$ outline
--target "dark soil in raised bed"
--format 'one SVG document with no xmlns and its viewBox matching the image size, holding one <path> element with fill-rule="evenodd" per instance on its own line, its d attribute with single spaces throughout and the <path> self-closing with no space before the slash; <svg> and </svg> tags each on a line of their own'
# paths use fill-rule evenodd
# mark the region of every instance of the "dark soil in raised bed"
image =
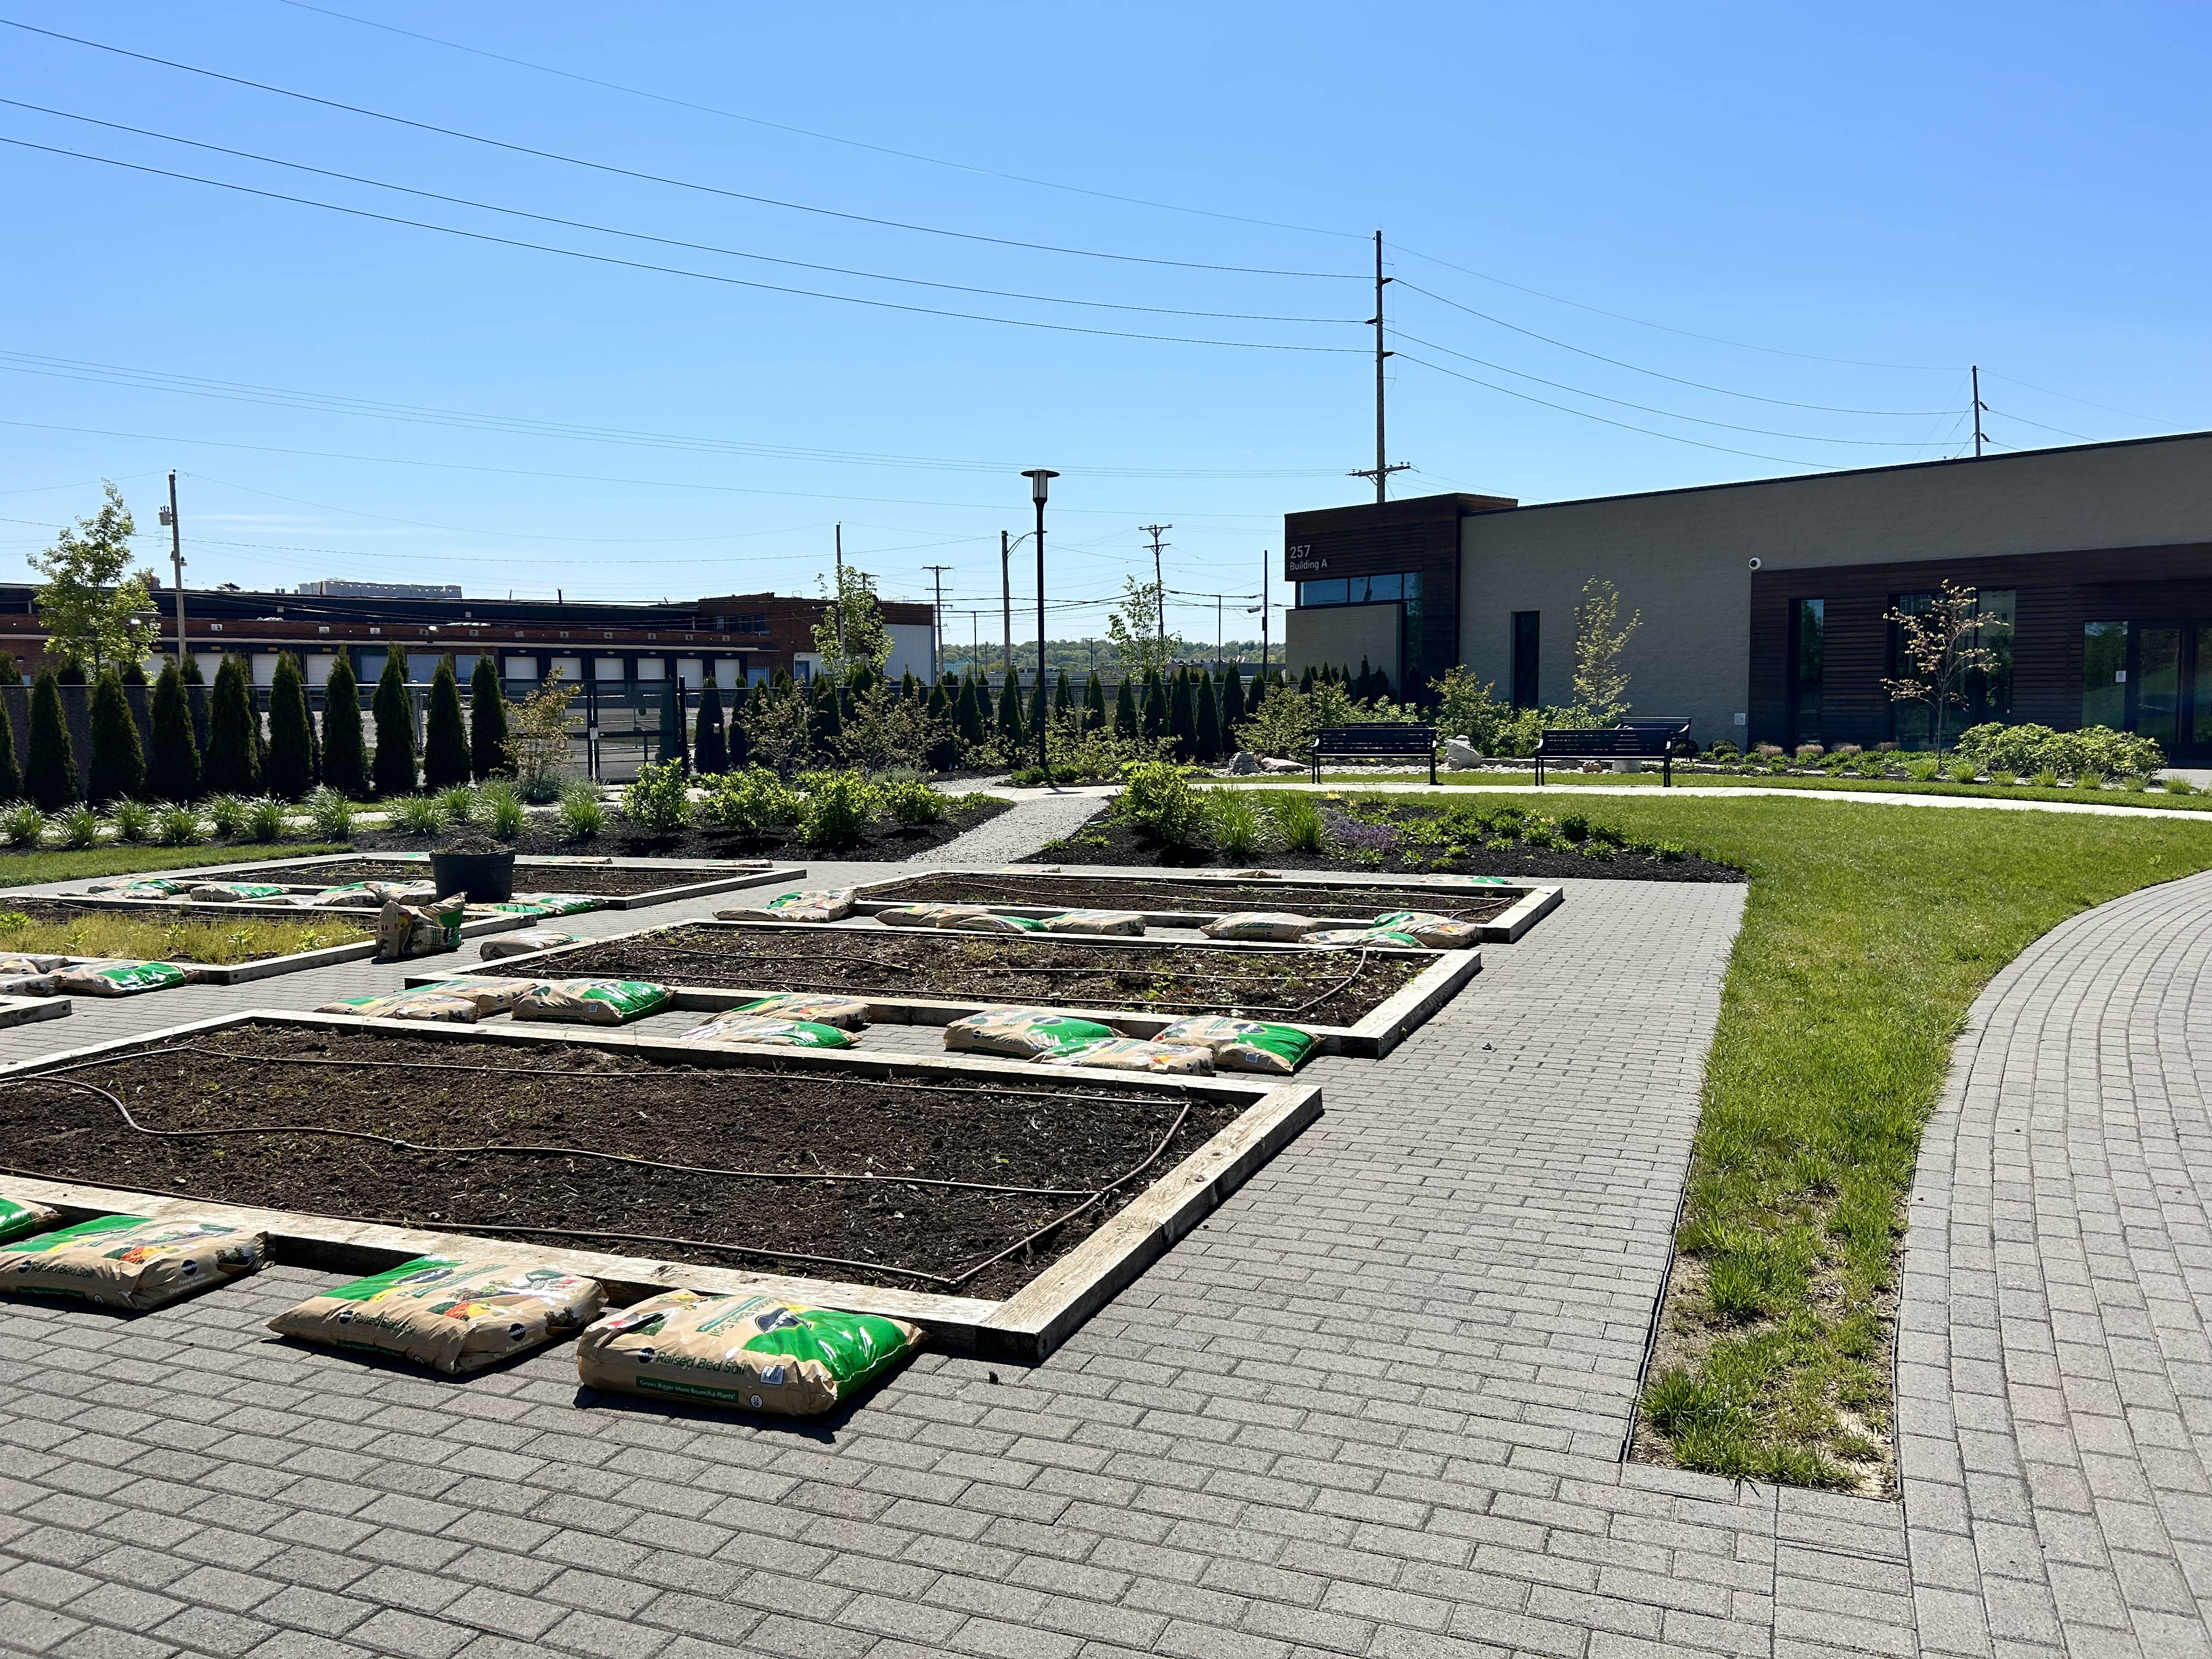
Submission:
<svg viewBox="0 0 2212 1659">
<path fill-rule="evenodd" d="M 1139 1010 L 1170 1018 L 1201 1013 L 1231 1013 L 1311 1024 L 1350 1026 L 1431 966 L 1434 958 L 1325 949 L 1256 951 L 1193 945 L 1127 946 L 929 930 L 690 924 L 635 936 L 577 945 L 531 964 L 532 971 L 635 978 L 666 984 L 786 991 L 831 991 L 884 997 L 970 999 L 1003 1005 Z"/>
<path fill-rule="evenodd" d="M 1243 911 L 1284 911 L 1322 920 L 1364 922 L 1393 911 L 1417 910 L 1474 922 L 1491 920 L 1519 901 L 1517 894 L 1452 892 L 1373 886 L 1323 888 L 1255 881 L 1252 883 L 1148 881 L 1140 877 L 1106 878 L 1060 876 L 938 872 L 906 878 L 867 893 L 871 900 L 981 904 L 1019 909 L 1053 908 L 1138 910 L 1151 914 L 1222 915 Z"/>
<path fill-rule="evenodd" d="M 123 1056 L 65 1074 L 117 1096 L 147 1130 L 245 1131 L 178 1139 L 135 1131 L 102 1095 L 34 1079 L 0 1085 L 0 1157 L 20 1175 L 543 1243 L 991 1298 L 1003 1297 L 1037 1274 L 1238 1115 L 1241 1103 L 1194 1100 L 1178 1127 L 1183 1097 L 1036 1078 L 1018 1088 L 787 1071 L 677 1068 L 586 1045 L 507 1046 L 263 1024 L 198 1036 L 186 1048 Z M 963 1275 L 1154 1158 L 1143 1170 L 1028 1248 L 971 1276 Z M 313 1132 L 319 1127 L 396 1139 L 428 1150 L 405 1150 Z M 687 1166 L 678 1171 L 577 1154 L 605 1153 Z M 910 1184 L 914 1177 L 973 1183 L 968 1188 Z M 975 1186 L 1054 1189 L 1026 1193 L 975 1190 Z"/>
<path fill-rule="evenodd" d="M 515 866 L 514 884 L 517 892 L 561 893 L 603 896 L 627 896 L 726 879 L 741 871 L 688 867 L 639 869 L 594 865 L 538 864 L 523 860 Z M 431 872 L 427 861 L 408 861 L 391 859 L 354 859 L 320 866 L 275 865 L 237 872 L 225 879 L 307 886 L 332 886 L 374 880 L 406 881 L 429 880 Z"/>
<path fill-rule="evenodd" d="M 1109 806 L 1068 835 L 1016 861 L 1029 864 L 1078 864 L 1179 868 L 1249 868 L 1260 864 L 1288 871 L 1356 871 L 1382 874 L 1493 875 L 1543 884 L 1567 878 L 1697 883 L 1746 882 L 1745 872 L 1692 855 L 1675 861 L 1622 852 L 1607 860 L 1547 848 L 1483 849 L 1472 857 L 1449 860 L 1433 857 L 1434 848 L 1414 847 L 1362 859 L 1335 852 L 1303 854 L 1276 848 L 1234 855 L 1203 847 L 1170 848 L 1114 819 Z M 1433 808 L 1399 809 L 1405 818 L 1437 815 Z"/>
</svg>

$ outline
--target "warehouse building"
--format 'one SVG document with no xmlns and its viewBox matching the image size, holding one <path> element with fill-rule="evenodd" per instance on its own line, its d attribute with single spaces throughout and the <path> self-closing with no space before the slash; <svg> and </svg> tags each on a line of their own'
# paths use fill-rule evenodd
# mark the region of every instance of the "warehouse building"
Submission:
<svg viewBox="0 0 2212 1659">
<path fill-rule="evenodd" d="M 1894 703 L 1881 683 L 1899 674 L 1894 611 L 1912 611 L 1945 580 L 1975 589 L 1996 669 L 1976 680 L 1966 719 L 2124 727 L 2158 738 L 2178 763 L 2212 763 L 2212 432 L 1527 506 L 1507 497 L 1460 494 L 1286 514 L 1285 572 L 1297 596 L 1285 628 L 1290 666 L 1369 664 L 1418 687 L 1462 662 L 1518 707 L 1571 703 L 1576 608 L 1588 579 L 1608 580 L 1643 623 L 1623 656 L 1637 712 L 1689 717 L 1698 742 L 1912 744 L 1925 740 L 1925 706 Z"/>
</svg>

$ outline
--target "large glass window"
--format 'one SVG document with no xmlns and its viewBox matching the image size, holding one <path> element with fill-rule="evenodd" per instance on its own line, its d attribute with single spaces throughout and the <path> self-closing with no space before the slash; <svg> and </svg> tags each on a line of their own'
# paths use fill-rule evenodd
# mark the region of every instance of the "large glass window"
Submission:
<svg viewBox="0 0 2212 1659">
<path fill-rule="evenodd" d="M 2085 623 L 2081 724 L 2120 729 L 2125 726 L 2128 624 L 2119 620 Z"/>
<path fill-rule="evenodd" d="M 1790 669 L 1791 690 L 1791 730 L 1793 744 L 1820 742 L 1825 649 L 1825 599 L 1806 599 L 1795 601 Z"/>
<path fill-rule="evenodd" d="M 1540 612 L 1531 611 L 1515 612 L 1512 616 L 1510 665 L 1512 706 L 1517 708 L 1533 708 L 1540 704 L 1539 654 Z"/>
<path fill-rule="evenodd" d="M 1976 644 L 1991 653 L 1992 665 L 1972 675 L 1966 691 L 1968 698 L 1967 725 L 2008 720 L 2011 715 L 2014 652 L 2017 605 L 2017 590 L 1982 589 L 1978 592 Z"/>
<path fill-rule="evenodd" d="M 1417 571 L 1311 581 L 1298 583 L 1298 605 L 1304 607 L 1404 600 L 1416 605 L 1421 596 L 1421 574 Z"/>
<path fill-rule="evenodd" d="M 2169 750 L 2175 745 L 2179 711 L 2181 629 L 2177 627 L 2140 626 L 2136 630 L 2136 661 L 2135 671 L 2136 711 L 2135 731 L 2155 739 Z"/>
<path fill-rule="evenodd" d="M 2212 744 L 2212 627 L 2197 627 L 2194 644 L 2194 690 L 2192 721 L 2192 741 L 2199 748 Z"/>
</svg>

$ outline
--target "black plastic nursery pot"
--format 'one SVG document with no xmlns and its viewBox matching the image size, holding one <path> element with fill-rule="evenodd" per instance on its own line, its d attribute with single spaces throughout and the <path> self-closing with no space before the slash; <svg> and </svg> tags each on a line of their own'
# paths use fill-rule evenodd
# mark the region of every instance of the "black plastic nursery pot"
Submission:
<svg viewBox="0 0 2212 1659">
<path fill-rule="evenodd" d="M 434 852 L 428 856 L 433 879 L 441 897 L 463 892 L 468 901 L 477 902 L 504 902 L 513 896 L 515 854 L 512 849 L 487 853 Z"/>
</svg>

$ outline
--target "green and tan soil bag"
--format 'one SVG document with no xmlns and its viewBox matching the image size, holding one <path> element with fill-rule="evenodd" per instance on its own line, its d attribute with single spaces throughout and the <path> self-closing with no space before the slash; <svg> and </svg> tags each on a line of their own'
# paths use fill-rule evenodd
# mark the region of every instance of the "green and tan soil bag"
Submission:
<svg viewBox="0 0 2212 1659">
<path fill-rule="evenodd" d="M 1323 927 L 1306 935 L 1303 942 L 1311 945 L 1330 947 L 1361 946 L 1405 949 L 1424 948 L 1417 939 L 1408 933 L 1376 927 Z"/>
<path fill-rule="evenodd" d="M 1134 911 L 1107 909 L 1073 909 L 1045 918 L 1042 925 L 1047 933 L 1107 936 L 1142 936 L 1146 930 L 1144 915 Z"/>
<path fill-rule="evenodd" d="M 480 948 L 480 957 L 484 960 L 498 960 L 580 943 L 579 936 L 548 928 L 528 928 L 485 939 Z"/>
<path fill-rule="evenodd" d="M 860 1031 L 868 1024 L 869 1006 L 866 1001 L 828 994 L 781 993 L 749 1001 L 732 1008 L 730 1012 L 813 1022 Z"/>
<path fill-rule="evenodd" d="M 808 1020 L 732 1012 L 720 1015 L 680 1034 L 677 1041 L 712 1047 L 752 1045 L 785 1046 L 823 1049 L 842 1049 L 854 1047 L 858 1039 L 836 1026 Z"/>
<path fill-rule="evenodd" d="M 1243 912 L 1220 916 L 1200 929 L 1206 936 L 1213 939 L 1270 942 L 1295 942 L 1320 924 L 1309 918 L 1287 913 Z"/>
<path fill-rule="evenodd" d="M 597 1280 L 548 1268 L 529 1268 L 496 1261 L 424 1256 L 319 1293 L 268 1322 L 270 1330 L 302 1341 L 391 1355 L 451 1376 L 478 1370 L 586 1327 L 605 1307 L 605 1290 Z"/>
<path fill-rule="evenodd" d="M 60 1222 L 59 1213 L 47 1206 L 29 1200 L 0 1197 L 0 1243 L 9 1242 L 58 1227 Z"/>
<path fill-rule="evenodd" d="M 541 981 L 532 977 L 484 977 L 457 975 L 420 988 L 425 991 L 471 1001 L 481 1017 L 510 1012 Z"/>
<path fill-rule="evenodd" d="M 11 953 L 0 956 L 0 975 L 49 975 L 69 963 L 70 957 L 57 955 Z"/>
<path fill-rule="evenodd" d="M 229 882 L 199 883 L 189 888 L 184 896 L 191 902 L 200 903 L 226 903 L 269 901 L 285 897 L 286 890 L 282 885 L 264 883 Z"/>
<path fill-rule="evenodd" d="M 944 1043 L 946 1050 L 986 1054 L 1027 1060 L 1066 1055 L 1070 1051 L 1114 1037 L 1118 1034 L 1104 1024 L 1050 1011 L 1015 1009 L 986 1011 L 951 1022 L 945 1029 Z"/>
<path fill-rule="evenodd" d="M 795 1417 L 819 1413 L 850 1399 L 921 1346 L 923 1333 L 915 1326 L 888 1317 L 795 1306 L 763 1296 L 712 1296 L 681 1289 L 650 1298 L 590 1325 L 577 1345 L 579 1380 L 596 1389 L 710 1402 Z"/>
<path fill-rule="evenodd" d="M 889 907 L 876 913 L 876 920 L 883 925 L 897 927 L 930 928 L 950 927 L 961 921 L 991 915 L 984 906 L 946 903 L 919 903 Z"/>
<path fill-rule="evenodd" d="M 1377 917 L 1371 927 L 1411 936 L 1421 946 L 1435 949 L 1470 948 L 1480 941 L 1480 924 L 1431 913 L 1414 911 L 1396 911 Z"/>
<path fill-rule="evenodd" d="M 512 1016 L 515 1020 L 617 1025 L 660 1012 L 672 1003 L 672 994 L 667 988 L 649 982 L 614 979 L 579 978 L 532 981 L 529 991 L 513 1006 Z"/>
<path fill-rule="evenodd" d="M 1319 1040 L 1310 1033 L 1291 1025 L 1206 1014 L 1176 1020 L 1154 1036 L 1155 1042 L 1201 1045 L 1210 1049 L 1218 1070 L 1290 1076 L 1317 1048 Z"/>
<path fill-rule="evenodd" d="M 377 931 L 377 961 L 392 961 L 456 950 L 460 943 L 460 930 L 465 914 L 465 895 L 457 894 L 423 903 L 406 903 L 387 897 L 380 910 Z"/>
<path fill-rule="evenodd" d="M 100 881 L 89 884 L 84 890 L 88 895 L 103 895 L 138 898 L 160 898 L 177 896 L 184 890 L 184 884 L 170 878 L 155 877 L 138 877 L 118 880 Z"/>
<path fill-rule="evenodd" d="M 267 1259 L 264 1234 L 206 1219 L 153 1220 L 130 1215 L 111 1215 L 0 1245 L 0 1291 L 65 1297 L 128 1310 L 154 1309 L 192 1292 L 254 1273 Z"/>
<path fill-rule="evenodd" d="M 544 918 L 580 914 L 601 908 L 603 901 L 588 896 L 550 893 L 517 894 L 512 900 L 480 907 L 489 913 L 519 915 L 532 918 Z"/>
<path fill-rule="evenodd" d="M 317 1007 L 316 1012 L 362 1017 L 474 1024 L 480 1017 L 477 1004 L 465 998 L 426 988 L 384 994 L 338 999 Z"/>
<path fill-rule="evenodd" d="M 118 997 L 169 988 L 190 981 L 190 971 L 172 963 L 118 959 L 100 959 L 68 964 L 54 972 L 53 980 L 58 990 L 70 994 Z"/>
<path fill-rule="evenodd" d="M 855 898 L 854 889 L 802 890 L 781 894 L 757 904 L 736 906 L 714 911 L 717 919 L 726 921 L 828 922 L 843 919 L 853 912 Z"/>
<path fill-rule="evenodd" d="M 981 911 L 975 914 L 948 917 L 935 924 L 941 929 L 995 933 L 1041 933 L 1046 931 L 1044 923 L 1037 920 Z"/>
<path fill-rule="evenodd" d="M 1047 1057 L 1042 1063 L 1055 1066 L 1079 1066 L 1175 1075 L 1210 1076 L 1216 1071 L 1212 1049 L 1200 1045 L 1165 1042 L 1157 1038 L 1115 1037 L 1087 1044 L 1060 1054 Z"/>
</svg>

